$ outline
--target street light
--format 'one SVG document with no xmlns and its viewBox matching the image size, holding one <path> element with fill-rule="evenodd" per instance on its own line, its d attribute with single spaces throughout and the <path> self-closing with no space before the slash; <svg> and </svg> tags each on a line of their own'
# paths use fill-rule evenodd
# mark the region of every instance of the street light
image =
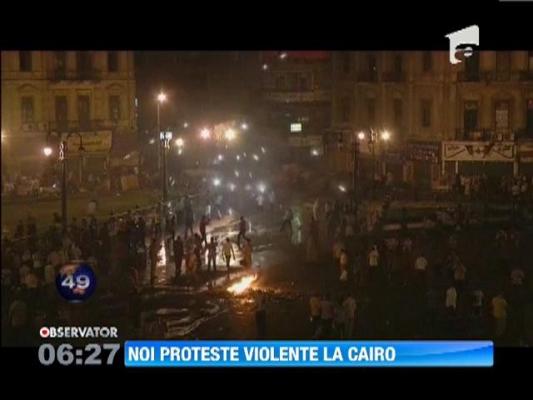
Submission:
<svg viewBox="0 0 533 400">
<path fill-rule="evenodd" d="M 189 125 L 188 122 L 184 122 L 183 125 L 184 128 L 188 128 Z"/>
<path fill-rule="evenodd" d="M 79 152 L 84 151 L 83 142 L 83 138 L 81 134 L 76 132 L 69 132 L 66 136 L 60 143 L 59 154 L 59 159 L 61 162 L 62 175 L 61 184 L 61 208 L 62 230 L 63 234 L 66 234 L 67 228 L 67 161 L 68 143 L 68 139 L 73 135 L 77 135 L 79 138 Z M 48 152 L 46 148 L 42 151 L 46 153 Z M 51 148 L 49 148 L 51 155 Z"/>
<path fill-rule="evenodd" d="M 160 112 L 160 108 L 163 103 L 167 101 L 167 96 L 162 90 L 157 96 L 157 126 L 158 132 L 160 136 L 159 158 L 159 167 L 162 183 L 161 181 L 162 189 L 162 199 L 163 207 L 161 208 L 162 216 L 161 220 L 164 228 L 165 220 L 167 218 L 163 218 L 163 215 L 165 215 L 165 206 L 167 202 L 166 162 L 166 135 L 161 132 Z"/>
<path fill-rule="evenodd" d="M 51 147 L 49 146 L 47 146 L 43 148 L 43 153 L 46 157 L 50 157 L 52 155 L 53 151 Z"/>
<path fill-rule="evenodd" d="M 208 140 L 211 136 L 211 132 L 208 128 L 204 128 L 200 131 L 200 135 L 203 140 Z"/>
<path fill-rule="evenodd" d="M 386 142 L 387 141 L 390 139 L 390 134 L 387 130 L 383 131 L 381 135 L 381 139 Z"/>
<path fill-rule="evenodd" d="M 220 186 L 221 182 L 222 181 L 218 178 L 214 178 L 213 181 L 213 185 L 216 187 Z"/>
<path fill-rule="evenodd" d="M 362 132 L 359 132 L 357 136 L 359 140 L 364 140 L 365 138 L 365 133 L 361 131 Z"/>
<path fill-rule="evenodd" d="M 234 129 L 230 128 L 225 131 L 224 136 L 227 141 L 233 141 L 236 137 L 236 133 Z"/>
<path fill-rule="evenodd" d="M 175 141 L 176 146 L 178 146 L 180 148 L 184 146 L 184 139 L 180 137 L 178 137 Z"/>
<path fill-rule="evenodd" d="M 243 130 L 247 130 L 248 128 L 248 124 L 244 122 L 241 124 L 241 129 Z"/>
<path fill-rule="evenodd" d="M 164 92 L 160 92 L 157 96 L 157 99 L 160 104 L 165 102 L 167 99 L 167 97 L 165 93 Z"/>
</svg>

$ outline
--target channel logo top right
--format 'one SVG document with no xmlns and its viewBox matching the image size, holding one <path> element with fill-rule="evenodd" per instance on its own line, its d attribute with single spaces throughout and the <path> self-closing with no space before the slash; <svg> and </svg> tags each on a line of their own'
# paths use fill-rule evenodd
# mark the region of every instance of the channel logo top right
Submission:
<svg viewBox="0 0 533 400">
<path fill-rule="evenodd" d="M 450 43 L 449 52 L 449 59 L 451 64 L 457 64 L 463 62 L 456 57 L 458 51 L 463 53 L 464 57 L 468 57 L 472 56 L 474 49 L 473 51 L 472 45 L 479 46 L 479 37 L 480 33 L 479 26 L 473 25 L 454 32 L 444 36 L 449 39 Z M 461 46 L 467 46 L 463 48 L 458 48 Z"/>
</svg>

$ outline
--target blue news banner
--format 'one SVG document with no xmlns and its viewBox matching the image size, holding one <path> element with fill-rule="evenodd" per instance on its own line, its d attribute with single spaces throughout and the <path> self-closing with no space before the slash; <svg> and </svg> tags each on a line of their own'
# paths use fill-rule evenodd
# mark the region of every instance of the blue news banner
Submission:
<svg viewBox="0 0 533 400">
<path fill-rule="evenodd" d="M 489 341 L 126 341 L 124 354 L 126 367 L 489 367 L 493 366 L 493 342 Z"/>
</svg>

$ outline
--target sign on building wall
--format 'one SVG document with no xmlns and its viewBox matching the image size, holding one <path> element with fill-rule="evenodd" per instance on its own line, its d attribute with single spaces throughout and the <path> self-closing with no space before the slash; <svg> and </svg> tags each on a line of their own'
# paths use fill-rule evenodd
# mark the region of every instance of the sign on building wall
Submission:
<svg viewBox="0 0 533 400">
<path fill-rule="evenodd" d="M 309 135 L 297 134 L 293 134 L 289 136 L 289 145 L 295 147 L 318 147 L 316 148 L 322 147 L 323 143 L 322 136 L 320 135 Z"/>
<path fill-rule="evenodd" d="M 453 141 L 455 142 L 443 142 L 443 152 L 442 159 L 445 161 L 473 161 L 496 162 L 513 162 L 515 158 L 515 146 L 514 142 L 459 142 Z"/>
<path fill-rule="evenodd" d="M 92 153 L 106 153 L 110 152 L 112 144 L 112 131 L 98 131 L 96 132 L 81 132 L 80 134 L 82 139 L 81 143 L 83 146 L 83 154 L 88 155 Z M 67 157 L 70 155 L 79 155 L 80 150 L 80 136 L 74 134 L 69 137 L 67 141 Z M 63 139 L 67 136 L 64 133 Z"/>
</svg>

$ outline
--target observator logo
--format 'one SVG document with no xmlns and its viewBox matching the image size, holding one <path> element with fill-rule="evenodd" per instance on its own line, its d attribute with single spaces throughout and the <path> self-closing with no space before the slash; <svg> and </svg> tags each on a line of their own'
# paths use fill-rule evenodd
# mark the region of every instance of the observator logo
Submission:
<svg viewBox="0 0 533 400">
<path fill-rule="evenodd" d="M 39 333 L 41 338 L 118 338 L 118 329 L 115 327 L 100 326 L 88 327 L 62 326 L 60 327 L 40 327 Z"/>
</svg>

